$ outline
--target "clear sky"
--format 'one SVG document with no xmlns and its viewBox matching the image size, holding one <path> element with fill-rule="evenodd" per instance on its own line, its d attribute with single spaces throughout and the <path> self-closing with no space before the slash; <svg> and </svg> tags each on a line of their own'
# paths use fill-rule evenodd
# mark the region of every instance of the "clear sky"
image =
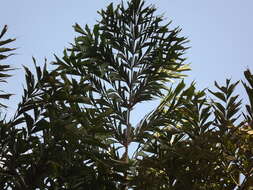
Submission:
<svg viewBox="0 0 253 190">
<path fill-rule="evenodd" d="M 224 82 L 226 78 L 231 78 L 238 80 L 243 78 L 243 72 L 246 68 L 250 68 L 253 73 L 253 60 L 251 60 L 253 53 L 253 25 L 252 21 L 253 15 L 253 0 L 158 0 L 147 0 L 148 3 L 154 4 L 158 9 L 158 14 L 164 13 L 165 18 L 173 21 L 173 26 L 180 26 L 182 29 L 182 35 L 187 36 L 190 41 L 189 46 L 191 46 L 186 55 L 190 64 L 191 62 L 192 71 L 187 73 L 191 76 L 187 80 L 195 80 L 200 88 L 213 87 L 213 81 L 215 80 Z M 17 54 L 10 59 L 6 61 L 16 67 L 21 68 L 23 64 L 32 68 L 32 55 L 36 58 L 41 65 L 46 57 L 50 63 L 53 59 L 53 53 L 61 57 L 63 49 L 68 46 L 73 40 L 75 36 L 72 26 L 76 22 L 83 26 L 86 24 L 93 25 L 99 17 L 97 11 L 112 2 L 121 2 L 118 0 L 113 1 L 111 0 L 76 0 L 72 1 L 62 0 L 2 0 L 1 5 L 0 18 L 0 26 L 7 24 L 9 28 L 8 36 L 18 38 L 13 46 L 18 47 Z M 15 109 L 15 105 L 21 97 L 23 80 L 23 69 L 12 72 L 16 75 L 10 79 L 8 91 L 18 95 L 11 99 L 10 111 Z M 153 106 L 148 104 L 143 107 L 138 108 L 137 115 L 133 118 L 136 122 L 140 117 L 139 112 L 144 109 L 147 110 Z M 239 93 L 243 95 L 243 91 L 239 89 Z"/>
</svg>

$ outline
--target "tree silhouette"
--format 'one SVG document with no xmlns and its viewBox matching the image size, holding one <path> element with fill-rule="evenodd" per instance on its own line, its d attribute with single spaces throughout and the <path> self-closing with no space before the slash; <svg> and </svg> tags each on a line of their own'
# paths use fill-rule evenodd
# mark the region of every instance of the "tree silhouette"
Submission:
<svg viewBox="0 0 253 190">
<path fill-rule="evenodd" d="M 26 82 L 22 99 L 14 116 L 10 120 L 2 119 L 0 123 L 0 189 L 69 189 L 73 190 L 90 189 L 139 189 L 156 190 L 160 189 L 179 190 L 185 189 L 250 190 L 252 186 L 253 164 L 252 160 L 253 110 L 253 76 L 249 70 L 244 71 L 246 81 L 241 82 L 245 88 L 250 102 L 243 111 L 240 97 L 234 92 L 239 83 L 227 79 L 224 85 L 215 82 L 216 90 L 197 90 L 194 83 L 187 86 L 181 78 L 185 76 L 182 72 L 189 70 L 184 57 L 187 39 L 180 36 L 180 28 L 171 28 L 170 22 L 166 24 L 162 16 L 155 16 L 156 7 L 150 5 L 146 6 L 143 0 L 132 0 L 115 6 L 111 4 L 104 10 L 99 11 L 101 18 L 93 28 L 83 27 L 75 23 L 74 28 L 78 34 L 70 48 L 64 50 L 62 59 L 55 55 L 54 69 L 49 71 L 45 63 L 43 68 L 38 66 L 34 58 L 35 74 L 24 66 Z M 143 104 L 158 98 L 161 103 L 143 118 L 135 126 L 132 121 L 132 113 L 137 104 Z M 11 67 L 1 64 L 0 77 L 8 77 L 6 71 Z M 128 152 L 132 142 L 138 144 L 133 155 Z M 8 48 L 0 48 L 0 53 L 14 49 Z M 14 40 L 0 41 L 0 45 L 4 45 Z M 180 79 L 178 83 L 173 85 L 169 82 Z M 1 98 L 8 98 L 10 94 L 4 94 Z M 0 54 L 1 59 L 9 56 Z M 7 31 L 5 27 L 0 37 Z"/>
</svg>

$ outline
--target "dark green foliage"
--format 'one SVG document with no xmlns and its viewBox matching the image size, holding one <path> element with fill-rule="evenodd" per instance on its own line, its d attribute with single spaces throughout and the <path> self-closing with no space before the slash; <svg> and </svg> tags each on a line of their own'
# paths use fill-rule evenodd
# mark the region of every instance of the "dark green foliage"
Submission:
<svg viewBox="0 0 253 190">
<path fill-rule="evenodd" d="M 205 91 L 196 92 L 193 84 L 186 90 L 183 82 L 179 83 L 175 90 L 171 90 L 157 109 L 143 120 L 138 127 L 142 134 L 149 134 L 142 149 L 146 156 L 139 160 L 137 170 L 139 171 L 133 178 L 133 184 L 137 184 L 136 189 L 224 189 L 231 190 L 236 188 L 243 189 L 248 189 L 252 188 L 253 163 L 252 160 L 252 136 L 253 132 L 251 123 L 252 119 L 238 121 L 240 114 L 241 101 L 238 99 L 238 95 L 233 95 L 234 90 L 238 83 L 231 84 L 230 80 L 227 80 L 225 86 L 220 86 L 215 82 L 218 91 L 209 91 L 214 95 L 215 99 L 208 100 Z M 250 100 L 253 89 L 244 83 Z M 246 71 L 245 76 L 249 83 L 253 79 L 253 75 Z M 240 174 L 244 176 L 241 183 L 239 179 Z M 251 118 L 248 114 L 245 118 Z M 247 107 L 252 108 L 248 104 Z M 157 126 L 157 130 L 153 129 Z M 145 181 L 140 179 L 146 179 Z"/>
<path fill-rule="evenodd" d="M 118 189 L 157 190 L 161 189 L 178 190 L 188 189 L 197 190 L 248 190 L 252 189 L 253 173 L 253 140 L 253 76 L 249 70 L 245 71 L 246 82 L 242 82 L 250 101 L 244 112 L 239 95 L 235 94 L 235 89 L 240 82 L 233 83 L 227 79 L 224 86 L 215 82 L 216 90 L 197 90 L 194 83 L 188 86 L 182 80 L 176 85 L 170 85 L 170 80 L 184 77 L 183 71 L 189 70 L 184 57 L 186 39 L 179 34 L 180 28 L 172 29 L 170 23 L 164 24 L 163 17 L 155 15 L 155 7 L 145 5 L 145 1 L 135 0 L 115 6 L 111 3 L 106 9 L 99 12 L 101 19 L 91 30 L 87 25 L 83 28 L 77 24 L 73 27 L 79 35 L 68 50 L 64 50 L 62 58 L 55 56 L 54 69 L 49 71 L 45 63 L 43 68 L 39 67 L 33 58 L 35 73 L 24 66 L 26 83 L 21 101 L 14 116 L 9 120 L 3 119 L 0 123 L 0 189 L 42 189 L 55 190 L 62 189 L 75 190 L 90 189 L 109 190 Z M 147 114 L 137 125 L 133 125 L 131 115 L 137 104 L 149 101 L 156 98 L 162 101 L 152 112 Z M 5 72 L 11 68 L 6 64 L 0 72 L 1 83 L 8 76 Z M 1 59 L 9 57 L 5 52 L 14 50 L 10 48 L 0 48 Z M 129 149 L 134 141 L 138 146 L 133 155 L 129 155 Z M 5 45 L 14 40 L 2 40 L 0 46 Z M 7 31 L 5 26 L 0 37 Z M 8 99 L 8 95 L 0 97 Z"/>
<path fill-rule="evenodd" d="M 99 12 L 102 17 L 98 24 L 91 29 L 87 26 L 83 29 L 77 24 L 73 27 L 81 36 L 77 37 L 71 48 L 68 49 L 69 53 L 65 52 L 62 61 L 58 58 L 54 64 L 57 65 L 57 71 L 61 74 L 66 74 L 66 81 L 73 77 L 77 78 L 77 82 L 89 86 L 91 90 L 87 95 L 91 101 L 89 107 L 99 113 L 109 113 L 107 117 L 103 116 L 106 119 L 103 124 L 107 131 L 112 131 L 106 138 L 112 140 L 111 148 L 115 147 L 118 148 L 124 147 L 123 153 L 121 160 L 128 164 L 133 162 L 129 160 L 128 149 L 132 142 L 138 142 L 142 141 L 139 134 L 134 132 L 135 127 L 132 125 L 130 116 L 132 111 L 138 103 L 151 100 L 154 98 L 163 96 L 163 91 L 167 90 L 165 83 L 174 78 L 179 78 L 183 76 L 181 72 L 189 69 L 184 62 L 183 53 L 187 48 L 183 46 L 186 41 L 185 37 L 179 37 L 180 28 L 170 29 L 170 23 L 162 24 L 163 18 L 155 15 L 155 8 L 150 6 L 146 7 L 143 1 L 131 1 L 126 4 L 122 3 L 115 8 L 112 3 L 106 9 Z M 130 175 L 129 171 L 125 171 L 124 174 L 126 184 Z"/>
<path fill-rule="evenodd" d="M 102 136 L 109 132 L 102 129 L 102 116 L 101 123 L 93 123 L 95 115 L 78 106 L 79 100 L 70 100 L 66 92 L 71 93 L 71 89 L 65 86 L 64 76 L 59 76 L 53 72 L 48 74 L 46 67 L 42 70 L 36 66 L 36 78 L 26 67 L 26 87 L 24 90 L 23 100 L 19 105 L 16 113 L 13 119 L 1 127 L 2 130 L 1 143 L 2 151 L 1 158 L 6 158 L 1 160 L 2 168 L 1 175 L 6 178 L 1 178 L 2 189 L 6 189 L 9 187 L 16 189 L 33 189 L 37 188 L 48 189 L 84 189 L 82 188 L 90 189 L 95 186 L 100 185 L 100 189 L 106 188 L 115 189 L 115 182 L 118 176 L 111 171 L 119 171 L 123 170 L 118 163 L 115 164 L 110 155 L 106 154 L 108 148 L 106 142 L 101 142 Z M 85 88 L 81 90 L 86 92 Z"/>
<path fill-rule="evenodd" d="M 0 32 L 0 83 L 6 83 L 6 82 L 5 78 L 12 76 L 6 73 L 11 70 L 12 70 L 10 66 L 11 65 L 2 64 L 2 61 L 12 55 L 14 54 L 12 53 L 8 53 L 11 52 L 16 49 L 12 48 L 9 48 L 5 46 L 12 42 L 16 40 L 14 39 L 4 39 L 4 37 L 7 31 L 7 26 L 5 25 L 3 29 Z M 12 95 L 8 93 L 6 93 L 1 90 L 0 93 L 0 99 L 10 99 L 8 98 Z M 2 107 L 6 108 L 6 105 L 0 103 L 0 107 Z"/>
</svg>

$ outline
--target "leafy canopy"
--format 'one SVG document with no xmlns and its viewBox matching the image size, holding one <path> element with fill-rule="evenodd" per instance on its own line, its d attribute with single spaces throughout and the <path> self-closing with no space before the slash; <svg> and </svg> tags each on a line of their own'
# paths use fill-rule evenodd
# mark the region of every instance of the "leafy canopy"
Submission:
<svg viewBox="0 0 253 190">
<path fill-rule="evenodd" d="M 99 11 L 101 18 L 93 28 L 74 24 L 74 29 L 78 34 L 70 48 L 64 50 L 62 59 L 55 55 L 54 69 L 49 71 L 45 62 L 44 67 L 39 67 L 34 58 L 35 72 L 24 66 L 26 83 L 21 101 L 16 112 L 10 120 L 3 118 L 0 122 L 0 189 L 69 189 L 73 190 L 90 189 L 139 189 L 156 190 L 161 189 L 180 190 L 184 189 L 247 190 L 252 189 L 253 173 L 252 151 L 253 119 L 253 76 L 248 69 L 243 73 L 247 81 L 234 83 L 230 80 L 226 80 L 224 86 L 215 81 L 216 90 L 197 90 L 194 83 L 188 86 L 182 80 L 171 86 L 170 81 L 186 76 L 181 72 L 189 70 L 184 57 L 187 39 L 180 36 L 180 28 L 171 28 L 171 22 L 165 24 L 162 16 L 156 16 L 154 6 L 146 6 L 145 1 L 133 0 L 115 6 L 111 4 L 104 10 Z M 5 78 L 11 76 L 5 72 L 11 69 L 9 65 L 2 64 L 2 60 L 9 57 L 14 48 L 1 48 L 16 39 L 1 40 L 8 28 L 4 27 L 0 35 L 0 82 L 6 82 Z M 135 126 L 132 122 L 132 113 L 137 104 L 143 103 L 159 98 L 161 103 Z M 234 92 L 239 83 L 243 84 L 249 99 L 244 112 L 240 96 Z M 128 152 L 133 142 L 138 144 L 133 155 Z M 9 98 L 10 94 L 3 93 L 0 98 Z"/>
</svg>

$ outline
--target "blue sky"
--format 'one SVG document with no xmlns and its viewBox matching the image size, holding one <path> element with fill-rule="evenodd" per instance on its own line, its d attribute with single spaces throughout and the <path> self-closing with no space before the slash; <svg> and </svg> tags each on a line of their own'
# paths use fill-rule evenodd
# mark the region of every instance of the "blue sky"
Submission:
<svg viewBox="0 0 253 190">
<path fill-rule="evenodd" d="M 187 36 L 190 41 L 189 46 L 191 46 L 186 55 L 190 64 L 191 62 L 192 71 L 187 73 L 191 76 L 187 80 L 194 80 L 198 83 L 198 88 L 213 87 L 213 80 L 224 82 L 226 78 L 233 78 L 233 80 L 238 80 L 243 78 L 243 72 L 246 68 L 250 68 L 253 72 L 253 61 L 250 59 L 253 54 L 253 31 L 252 16 L 253 0 L 245 0 L 241 1 L 237 0 L 179 0 L 175 1 L 169 0 L 147 0 L 148 3 L 154 4 L 158 9 L 158 14 L 164 13 L 165 18 L 173 21 L 173 26 L 180 26 L 182 29 L 182 35 Z M 36 58 L 41 65 L 46 57 L 50 63 L 53 59 L 53 53 L 61 57 L 63 49 L 71 43 L 76 35 L 73 30 L 72 25 L 76 22 L 83 26 L 86 24 L 93 25 L 99 17 L 97 11 L 112 2 L 121 2 L 118 0 L 94 0 L 90 1 L 78 0 L 73 1 L 61 0 L 27 0 L 23 1 L 17 0 L 6 0 L 1 2 L 0 22 L 0 26 L 7 24 L 9 28 L 8 36 L 18 38 L 13 46 L 18 47 L 17 54 L 5 62 L 10 63 L 15 67 L 20 68 L 24 65 L 32 68 L 32 55 Z M 10 108 L 10 112 L 14 111 L 17 103 L 21 97 L 23 80 L 23 69 L 12 72 L 16 75 L 9 80 L 8 91 L 17 95 L 11 99 Z M 145 104 L 147 105 L 138 107 L 135 117 L 133 119 L 135 123 L 145 113 L 141 110 L 150 110 L 154 104 Z M 238 92 L 244 96 L 244 92 L 239 87 Z"/>
</svg>

